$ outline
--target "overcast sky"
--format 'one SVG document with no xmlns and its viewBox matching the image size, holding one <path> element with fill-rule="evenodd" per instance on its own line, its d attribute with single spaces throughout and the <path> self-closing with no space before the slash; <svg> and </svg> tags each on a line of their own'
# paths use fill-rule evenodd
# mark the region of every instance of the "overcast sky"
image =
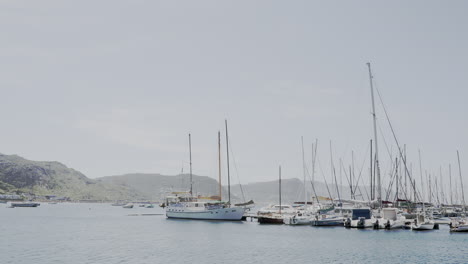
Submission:
<svg viewBox="0 0 468 264">
<path fill-rule="evenodd" d="M 193 169 L 194 174 L 217 177 L 217 130 L 224 132 L 224 119 L 228 119 L 231 144 L 236 162 L 230 168 L 236 167 L 242 183 L 277 179 L 277 165 L 282 165 L 284 178 L 302 177 L 301 136 L 305 138 L 308 167 L 312 142 L 319 139 L 318 156 L 325 175 L 329 173 L 329 143 L 331 139 L 336 162 L 341 158 L 346 167 L 350 164 L 351 150 L 355 152 L 356 166 L 367 170 L 369 140 L 373 137 L 369 81 L 366 62 L 372 62 L 376 84 L 382 94 L 399 140 L 407 146 L 409 160 L 419 181 L 417 151 L 421 148 L 423 169 L 437 176 L 441 165 L 445 175 L 451 162 L 454 176 L 458 176 L 456 149 L 460 150 L 464 178 L 468 180 L 468 65 L 468 1 L 147 1 L 0 1 L 0 100 L 1 122 L 0 153 L 16 154 L 32 160 L 56 160 L 84 173 L 90 178 L 136 172 L 159 173 L 172 175 L 188 171 L 188 133 L 192 133 Z M 380 153 L 383 173 L 388 173 L 390 150 L 395 156 L 395 145 L 381 107 L 378 102 Z"/>
</svg>

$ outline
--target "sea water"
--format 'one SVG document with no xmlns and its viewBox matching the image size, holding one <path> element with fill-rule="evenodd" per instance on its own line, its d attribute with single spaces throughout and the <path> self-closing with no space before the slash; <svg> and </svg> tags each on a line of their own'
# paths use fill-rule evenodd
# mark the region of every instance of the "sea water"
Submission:
<svg viewBox="0 0 468 264">
<path fill-rule="evenodd" d="M 440 230 L 417 232 L 409 230 L 388 231 L 382 230 L 366 230 L 346 229 L 342 227 L 326 227 L 271 225 L 262 225 L 255 222 L 225 222 L 165 219 L 164 209 L 136 207 L 132 209 L 126 209 L 108 204 L 80 204 L 66 203 L 52 204 L 43 203 L 38 208 L 7 208 L 5 204 L 0 204 L 0 263 L 22 264 L 61 263 L 71 264 L 102 263 L 264 263 L 468 263 L 468 234 L 450 233 L 447 226 L 441 226 Z"/>
</svg>

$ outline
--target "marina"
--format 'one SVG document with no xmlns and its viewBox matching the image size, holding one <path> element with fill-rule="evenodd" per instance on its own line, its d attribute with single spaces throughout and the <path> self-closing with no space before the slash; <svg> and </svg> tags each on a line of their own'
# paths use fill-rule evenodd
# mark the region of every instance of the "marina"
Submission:
<svg viewBox="0 0 468 264">
<path fill-rule="evenodd" d="M 146 209 L 137 207 L 133 208 L 130 217 L 127 210 L 107 204 L 65 203 L 54 205 L 45 204 L 34 210 L 26 208 L 10 209 L 0 206 L 0 216 L 3 222 L 1 232 L 10 239 L 0 241 L 2 248 L 9 248 L 2 256 L 4 263 L 48 263 L 56 261 L 62 261 L 72 264 L 97 262 L 106 264 L 115 263 L 117 259 L 122 263 L 142 263 L 149 258 L 157 258 L 159 263 L 178 262 L 184 258 L 196 262 L 209 259 L 214 263 L 260 262 L 279 263 L 289 262 L 292 256 L 297 256 L 298 261 L 309 262 L 344 262 L 343 255 L 347 263 L 360 262 L 364 257 L 370 262 L 378 262 L 382 253 L 396 262 L 419 263 L 464 263 L 466 255 L 452 252 L 464 252 L 468 236 L 450 232 L 448 225 L 441 225 L 440 229 L 422 233 L 400 230 L 347 229 L 343 227 L 325 227 L 278 225 L 264 225 L 254 221 L 236 221 L 232 222 L 173 219 L 166 218 L 163 208 Z M 225 254 L 213 253 L 228 248 Z M 289 254 L 284 254 L 284 249 L 287 245 Z M 371 248 L 374 250 L 359 250 L 363 248 Z M 181 245 L 185 250 L 178 250 Z M 156 215 L 139 215 L 150 213 Z"/>
</svg>

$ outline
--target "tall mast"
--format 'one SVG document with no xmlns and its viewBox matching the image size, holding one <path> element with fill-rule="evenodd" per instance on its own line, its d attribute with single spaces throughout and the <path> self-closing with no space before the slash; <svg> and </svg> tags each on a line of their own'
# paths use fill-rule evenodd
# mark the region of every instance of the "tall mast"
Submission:
<svg viewBox="0 0 468 264">
<path fill-rule="evenodd" d="M 279 167 L 279 206 L 280 204 L 279 212 L 281 215 L 281 164 Z"/>
<path fill-rule="evenodd" d="M 221 138 L 220 131 L 218 131 L 218 165 L 219 183 L 219 200 L 222 201 L 222 192 L 221 175 Z"/>
<path fill-rule="evenodd" d="M 399 182 L 398 165 L 398 158 L 395 158 L 395 164 L 396 168 L 395 170 L 396 176 L 395 174 L 396 180 L 396 204 L 398 204 L 399 188 Z"/>
<path fill-rule="evenodd" d="M 371 91 L 372 107 L 373 125 L 374 129 L 374 133 L 375 155 L 375 165 L 377 180 L 377 198 L 380 209 L 382 207 L 381 186 L 380 170 L 379 163 L 378 154 L 377 133 L 377 124 L 374 99 L 373 78 L 371 70 L 371 64 L 367 63 L 368 68 L 369 72 L 370 84 Z"/>
<path fill-rule="evenodd" d="M 421 158 L 421 153 L 419 149 L 418 148 L 419 161 L 421 184 L 421 189 L 422 193 L 421 196 L 422 196 L 421 200 L 423 208 L 424 211 L 425 205 L 425 201 L 424 203 L 425 196 L 424 192 L 423 179 L 422 167 Z"/>
<path fill-rule="evenodd" d="M 374 199 L 373 186 L 373 160 L 372 143 L 372 138 L 370 141 L 370 185 L 371 201 L 375 200 Z"/>
<path fill-rule="evenodd" d="M 227 161 L 227 167 L 228 185 L 228 204 L 232 203 L 231 202 L 230 197 L 231 199 L 230 192 L 230 176 L 229 159 L 229 148 L 228 131 L 227 120 L 225 120 L 226 136 L 226 143 Z"/>
<path fill-rule="evenodd" d="M 332 144 L 330 140 L 330 151 L 331 169 L 331 173 L 333 178 L 334 176 L 335 182 L 335 186 L 338 197 L 340 204 L 342 204 L 340 192 L 338 186 L 338 182 L 336 177 L 336 173 L 333 160 Z"/>
<path fill-rule="evenodd" d="M 301 136 L 302 150 L 303 167 L 303 171 L 304 189 L 304 209 L 307 205 L 307 199 L 306 182 L 306 173 L 305 162 L 304 145 L 303 136 Z"/>
<path fill-rule="evenodd" d="M 460 159 L 459 155 L 459 151 L 457 149 L 457 154 L 459 170 L 460 182 L 462 194 L 463 211 L 464 213 L 466 210 L 466 208 L 464 194 L 463 183 L 461 171 Z"/>
<path fill-rule="evenodd" d="M 189 132 L 189 156 L 190 172 L 190 196 L 193 196 L 193 188 L 192 171 L 192 162 L 191 145 L 191 135 Z"/>
<path fill-rule="evenodd" d="M 451 164 L 449 164 L 449 171 L 450 187 L 450 204 L 453 205 L 453 201 L 452 188 L 452 184 L 451 169 Z"/>
</svg>

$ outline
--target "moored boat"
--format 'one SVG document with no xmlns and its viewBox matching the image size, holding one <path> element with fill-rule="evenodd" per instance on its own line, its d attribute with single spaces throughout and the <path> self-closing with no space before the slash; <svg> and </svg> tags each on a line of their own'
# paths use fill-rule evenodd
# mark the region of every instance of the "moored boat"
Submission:
<svg viewBox="0 0 468 264">
<path fill-rule="evenodd" d="M 427 218 L 424 213 L 422 213 L 418 215 L 416 219 L 414 219 L 414 223 L 412 224 L 411 229 L 414 231 L 422 231 L 433 230 L 435 227 L 435 222 L 431 219 Z"/>
<path fill-rule="evenodd" d="M 11 207 L 36 207 L 40 206 L 40 203 L 30 202 L 22 202 L 20 203 L 11 203 Z"/>
<path fill-rule="evenodd" d="M 356 228 L 370 228 L 374 227 L 375 219 L 372 215 L 370 208 L 356 208 L 354 209 L 350 209 L 352 210 L 351 217 L 349 217 L 345 220 L 344 225 L 345 227 Z"/>
</svg>

